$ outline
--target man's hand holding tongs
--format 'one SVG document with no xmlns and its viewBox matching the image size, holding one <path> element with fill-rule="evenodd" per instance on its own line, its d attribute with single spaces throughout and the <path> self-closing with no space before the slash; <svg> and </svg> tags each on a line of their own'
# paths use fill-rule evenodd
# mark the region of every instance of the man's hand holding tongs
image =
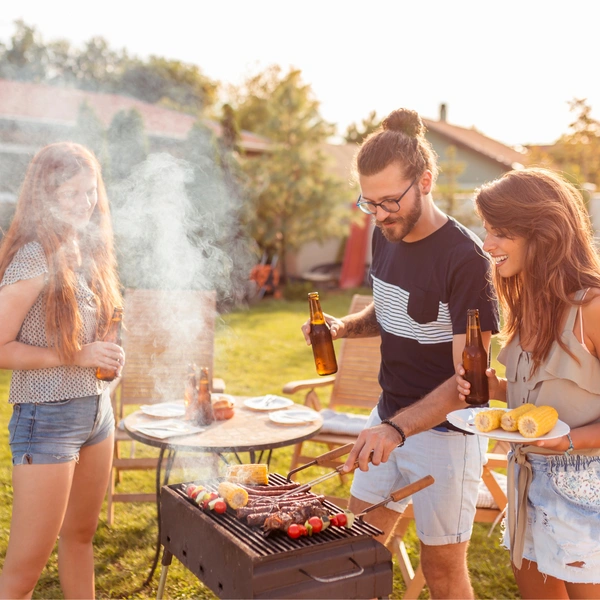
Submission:
<svg viewBox="0 0 600 600">
<path fill-rule="evenodd" d="M 384 423 L 366 429 L 361 432 L 343 467 L 343 472 L 349 472 L 353 470 L 356 460 L 361 471 L 368 471 L 370 461 L 373 465 L 378 465 L 382 462 L 387 462 L 393 450 L 404 443 L 404 439 L 398 431 L 391 425 Z"/>
</svg>

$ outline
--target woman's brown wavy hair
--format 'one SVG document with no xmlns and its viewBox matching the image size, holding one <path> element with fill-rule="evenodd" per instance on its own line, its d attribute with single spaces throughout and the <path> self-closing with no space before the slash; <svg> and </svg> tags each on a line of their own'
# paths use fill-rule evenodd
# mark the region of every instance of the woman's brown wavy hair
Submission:
<svg viewBox="0 0 600 600">
<path fill-rule="evenodd" d="M 113 235 L 108 202 L 99 162 L 87 148 L 75 143 L 63 142 L 47 146 L 38 152 L 29 165 L 18 199 L 15 215 L 0 247 L 0 281 L 19 248 L 34 240 L 40 243 L 47 259 L 49 272 L 45 292 L 46 328 L 48 346 L 56 348 L 65 363 L 72 363 L 76 352 L 81 348 L 82 321 L 76 302 L 76 279 L 72 240 L 75 232 L 72 227 L 53 215 L 59 212 L 56 189 L 86 168 L 97 177 L 97 203 L 87 226 L 78 234 L 84 274 L 95 297 L 98 310 L 98 326 L 97 335 L 100 340 L 107 331 L 114 308 L 122 303 L 113 244 Z"/>
<path fill-rule="evenodd" d="M 487 226 L 510 238 L 525 238 L 525 256 L 523 272 L 503 279 L 494 269 L 492 277 L 502 308 L 504 320 L 501 334 L 505 342 L 510 341 L 526 324 L 525 331 L 535 332 L 532 353 L 534 371 L 548 355 L 554 340 L 568 352 L 560 334 L 566 307 L 581 303 L 573 301 L 573 295 L 576 291 L 590 287 L 600 287 L 600 258 L 594 244 L 591 222 L 580 193 L 569 183 L 557 174 L 545 169 L 532 168 L 511 172 L 479 189 L 475 200 L 476 210 Z"/>
</svg>

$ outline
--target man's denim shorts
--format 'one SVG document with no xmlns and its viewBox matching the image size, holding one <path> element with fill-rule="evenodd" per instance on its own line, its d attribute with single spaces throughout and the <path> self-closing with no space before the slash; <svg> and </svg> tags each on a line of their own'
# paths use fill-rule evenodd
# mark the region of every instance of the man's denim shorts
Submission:
<svg viewBox="0 0 600 600">
<path fill-rule="evenodd" d="M 600 456 L 588 457 L 581 455 L 564 456 L 560 455 L 551 456 L 528 453 L 527 457 L 532 467 L 533 477 L 529 490 L 528 514 L 523 557 L 537 564 L 538 572 L 572 583 L 600 583 Z M 507 528 L 504 534 L 504 546 L 509 548 L 509 538 Z M 576 562 L 580 566 L 571 566 Z"/>
<path fill-rule="evenodd" d="M 99 395 L 69 399 L 55 402 L 15 404 L 9 424 L 9 441 L 11 449 L 13 465 L 30 464 L 54 464 L 73 461 L 78 461 L 81 448 L 99 443 L 107 438 L 114 429 L 114 417 L 109 393 L 106 391 Z"/>
<path fill-rule="evenodd" d="M 371 465 L 367 472 L 355 471 L 351 491 L 355 498 L 373 504 L 382 500 L 392 492 L 428 475 L 433 475 L 435 483 L 415 494 L 413 505 L 417 534 L 422 543 L 432 546 L 461 543 L 469 540 L 472 532 L 480 478 L 486 460 L 487 438 L 450 431 L 443 432 L 432 429 L 409 437 L 403 446 L 394 450 L 387 461 L 375 467 Z M 397 502 L 389 502 L 386 507 L 397 512 L 403 512 L 410 498 Z M 371 427 L 381 423 L 376 407 L 367 421 L 366 427 Z"/>
</svg>

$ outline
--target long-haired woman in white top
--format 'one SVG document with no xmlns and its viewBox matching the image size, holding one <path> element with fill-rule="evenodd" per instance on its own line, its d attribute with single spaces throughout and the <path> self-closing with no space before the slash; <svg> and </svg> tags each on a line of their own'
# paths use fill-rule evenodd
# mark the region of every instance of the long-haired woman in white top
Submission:
<svg viewBox="0 0 600 600">
<path fill-rule="evenodd" d="M 14 407 L 8 431 L 13 463 L 13 507 L 10 536 L 0 581 L 0 598 L 29 598 L 57 540 L 60 582 L 65 598 L 93 598 L 95 594 L 92 541 L 110 472 L 113 448 L 114 420 L 106 383 L 95 378 L 96 367 L 112 369 L 118 377 L 124 362 L 124 353 L 118 345 L 102 341 L 115 307 L 122 304 L 114 253 L 109 208 L 99 163 L 90 151 L 78 144 L 60 143 L 44 147 L 32 160 L 23 183 L 14 218 L 0 246 L 0 368 L 13 370 L 9 401 Z"/>
</svg>

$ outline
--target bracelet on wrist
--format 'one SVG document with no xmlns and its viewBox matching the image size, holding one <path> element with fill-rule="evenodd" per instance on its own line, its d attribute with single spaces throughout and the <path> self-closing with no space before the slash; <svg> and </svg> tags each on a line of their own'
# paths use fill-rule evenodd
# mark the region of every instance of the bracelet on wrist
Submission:
<svg viewBox="0 0 600 600">
<path fill-rule="evenodd" d="M 401 438 L 401 443 L 397 445 L 399 447 L 403 446 L 405 444 L 406 440 L 406 436 L 402 428 L 395 423 L 389 419 L 385 419 L 380 422 L 382 423 L 390 426 L 394 429 L 400 434 Z"/>
<path fill-rule="evenodd" d="M 567 433 L 566 436 L 569 442 L 569 446 L 567 450 L 564 453 L 565 456 L 570 456 L 572 452 L 574 449 L 574 445 L 571 437 L 569 433 Z"/>
</svg>

